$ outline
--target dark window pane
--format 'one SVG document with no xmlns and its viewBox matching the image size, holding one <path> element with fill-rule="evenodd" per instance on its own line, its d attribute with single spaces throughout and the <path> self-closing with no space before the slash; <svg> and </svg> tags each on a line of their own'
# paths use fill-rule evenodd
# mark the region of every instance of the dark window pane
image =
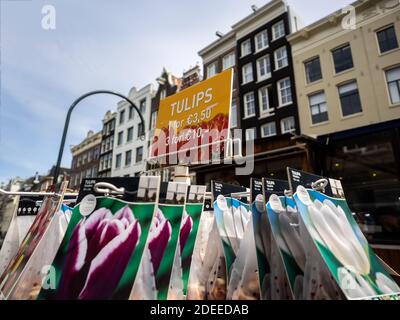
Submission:
<svg viewBox="0 0 400 320">
<path fill-rule="evenodd" d="M 123 132 L 122 131 L 118 133 L 117 144 L 117 145 L 121 145 L 122 143 L 123 136 Z"/>
<path fill-rule="evenodd" d="M 124 122 L 125 115 L 125 111 L 123 109 L 120 113 L 119 124 L 120 122 L 120 124 Z"/>
<path fill-rule="evenodd" d="M 312 115 L 312 123 L 314 124 L 322 122 L 328 121 L 328 114 L 327 112 L 323 112 L 321 113 L 317 113 L 319 114 Z"/>
<path fill-rule="evenodd" d="M 382 53 L 398 48 L 398 43 L 394 27 L 392 26 L 388 28 L 377 33 L 380 50 L 381 54 Z"/>
<path fill-rule="evenodd" d="M 138 147 L 136 150 L 136 162 L 138 162 L 142 161 L 143 157 L 143 147 Z"/>
<path fill-rule="evenodd" d="M 143 129 L 143 124 L 141 123 L 138 124 L 138 128 L 137 137 L 139 138 L 141 136 Z"/>
<path fill-rule="evenodd" d="M 322 78 L 321 66 L 320 65 L 320 59 L 318 58 L 316 58 L 312 60 L 305 63 L 306 73 L 307 78 L 307 82 L 310 83 L 318 80 Z"/>
<path fill-rule="evenodd" d="M 351 68 L 353 67 L 353 62 L 352 58 L 351 49 L 349 45 L 344 47 L 337 49 L 333 51 L 333 57 L 335 66 L 335 70 L 337 74 L 338 73 Z"/>
<path fill-rule="evenodd" d="M 341 100 L 342 112 L 343 116 L 345 116 L 361 112 L 362 111 L 360 98 L 359 95 L 358 89 L 341 94 L 340 99 Z"/>
<path fill-rule="evenodd" d="M 131 141 L 133 137 L 133 127 L 129 127 L 131 128 L 128 128 L 127 135 L 127 142 Z"/>
<path fill-rule="evenodd" d="M 131 164 L 131 157 L 132 153 L 130 149 L 129 151 L 126 152 L 125 159 L 125 165 L 127 166 Z"/>
</svg>

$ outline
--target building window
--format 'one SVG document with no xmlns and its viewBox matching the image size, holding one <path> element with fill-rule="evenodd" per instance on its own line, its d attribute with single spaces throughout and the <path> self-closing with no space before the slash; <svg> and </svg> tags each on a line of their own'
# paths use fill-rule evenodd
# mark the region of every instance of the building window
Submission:
<svg viewBox="0 0 400 320">
<path fill-rule="evenodd" d="M 112 154 L 111 152 L 108 156 L 108 162 L 107 169 L 111 169 L 112 165 Z"/>
<path fill-rule="evenodd" d="M 398 43 L 395 30 L 393 25 L 377 32 L 377 36 L 379 45 L 380 53 L 382 53 L 398 48 Z"/>
<path fill-rule="evenodd" d="M 143 158 L 143 147 L 140 147 L 136 148 L 136 163 L 141 162 Z"/>
<path fill-rule="evenodd" d="M 255 41 L 256 51 L 259 51 L 264 49 L 268 47 L 268 35 L 267 30 L 265 30 L 259 33 L 255 36 Z"/>
<path fill-rule="evenodd" d="M 258 81 L 261 81 L 271 76 L 271 68 L 269 55 L 267 55 L 262 57 L 257 60 L 257 77 Z"/>
<path fill-rule="evenodd" d="M 248 141 L 255 140 L 256 138 L 256 128 L 253 127 L 253 128 L 246 129 L 246 141 Z"/>
<path fill-rule="evenodd" d="M 216 75 L 217 71 L 217 66 L 216 62 L 213 63 L 207 66 L 207 78 L 209 78 L 215 75 Z"/>
<path fill-rule="evenodd" d="M 241 57 L 245 56 L 251 53 L 251 42 L 249 38 L 248 40 L 247 40 L 243 42 L 242 41 L 241 48 Z"/>
<path fill-rule="evenodd" d="M 391 104 L 395 104 L 400 103 L 400 67 L 397 67 L 386 71 L 386 75 L 389 92 L 391 101 Z"/>
<path fill-rule="evenodd" d="M 361 102 L 360 100 L 359 93 L 356 81 L 355 81 L 342 85 L 338 87 L 340 97 L 342 112 L 342 116 L 346 116 L 362 112 Z"/>
<path fill-rule="evenodd" d="M 143 128 L 143 124 L 141 123 L 138 124 L 137 138 L 140 138 L 143 133 L 144 135 Z"/>
<path fill-rule="evenodd" d="M 282 134 L 294 132 L 295 130 L 295 121 L 293 116 L 291 117 L 289 117 L 281 119 L 281 130 Z"/>
<path fill-rule="evenodd" d="M 141 100 L 140 103 L 140 111 L 143 115 L 146 111 L 146 100 L 145 98 Z"/>
<path fill-rule="evenodd" d="M 278 49 L 274 52 L 275 64 L 275 69 L 277 70 L 285 67 L 288 66 L 288 59 L 286 46 L 285 46 Z"/>
<path fill-rule="evenodd" d="M 322 79 L 322 75 L 320 62 L 320 58 L 318 57 L 317 57 L 313 59 L 306 62 L 305 61 L 305 66 L 306 78 L 308 83 L 311 83 L 316 81 Z"/>
<path fill-rule="evenodd" d="M 309 100 L 310 108 L 311 113 L 312 123 L 315 124 L 323 122 L 328 121 L 328 114 L 327 105 L 324 92 L 318 92 L 320 93 L 313 94 L 309 96 Z"/>
<path fill-rule="evenodd" d="M 157 111 L 153 111 L 155 112 L 152 112 L 151 116 L 150 129 L 154 129 L 156 127 L 157 115 Z"/>
<path fill-rule="evenodd" d="M 118 133 L 117 141 L 117 145 L 119 146 L 122 145 L 123 139 L 123 131 L 122 131 Z"/>
<path fill-rule="evenodd" d="M 162 89 L 160 93 L 160 100 L 167 98 L 166 97 L 166 89 Z"/>
<path fill-rule="evenodd" d="M 284 21 L 280 21 L 272 26 L 272 30 L 273 40 L 275 40 L 285 36 L 285 30 Z"/>
<path fill-rule="evenodd" d="M 129 112 L 128 117 L 129 119 L 133 119 L 134 117 L 134 110 L 135 110 L 133 106 L 130 106 L 129 108 Z"/>
<path fill-rule="evenodd" d="M 233 52 L 224 56 L 222 61 L 223 63 L 223 70 L 227 69 L 234 66 L 235 64 L 235 55 Z"/>
<path fill-rule="evenodd" d="M 270 112 L 269 97 L 269 91 L 268 93 L 269 88 L 267 87 L 262 87 L 264 88 L 260 88 L 258 92 L 259 105 L 260 111 L 260 116 L 262 116 L 262 115 Z"/>
<path fill-rule="evenodd" d="M 130 166 L 131 164 L 132 156 L 132 152 L 133 151 L 129 150 L 125 152 L 125 166 Z"/>
<path fill-rule="evenodd" d="M 117 169 L 121 167 L 121 159 L 122 155 L 121 154 L 117 154 L 116 157 L 116 161 L 115 168 L 117 168 Z"/>
<path fill-rule="evenodd" d="M 247 63 L 249 64 L 244 65 L 242 69 L 243 80 L 243 84 L 249 83 L 249 82 L 253 81 L 253 72 L 252 63 Z"/>
<path fill-rule="evenodd" d="M 335 72 L 337 73 L 353 68 L 353 61 L 352 57 L 351 48 L 349 44 L 346 45 L 340 48 L 333 50 L 332 52 L 335 68 Z"/>
<path fill-rule="evenodd" d="M 276 123 L 274 122 L 270 122 L 261 126 L 261 137 L 268 137 L 275 136 L 276 134 Z"/>
<path fill-rule="evenodd" d="M 127 142 L 128 142 L 132 141 L 133 137 L 133 128 L 134 130 L 133 126 L 129 128 L 128 127 L 127 134 Z"/>
<path fill-rule="evenodd" d="M 237 127 L 237 103 L 235 99 L 233 100 L 232 101 L 231 108 L 231 112 L 230 116 L 231 120 L 231 128 L 233 128 Z"/>
<path fill-rule="evenodd" d="M 293 100 L 292 99 L 292 94 L 291 87 L 290 78 L 286 78 L 279 81 L 278 82 L 278 87 L 279 105 L 282 106 L 283 106 L 291 104 Z"/>
<path fill-rule="evenodd" d="M 119 124 L 122 124 L 124 122 L 125 116 L 125 110 L 121 110 L 123 111 L 120 111 L 119 118 Z"/>
<path fill-rule="evenodd" d="M 251 117 L 255 115 L 255 104 L 254 93 L 252 92 L 250 92 L 244 95 L 244 104 L 245 118 Z"/>
</svg>

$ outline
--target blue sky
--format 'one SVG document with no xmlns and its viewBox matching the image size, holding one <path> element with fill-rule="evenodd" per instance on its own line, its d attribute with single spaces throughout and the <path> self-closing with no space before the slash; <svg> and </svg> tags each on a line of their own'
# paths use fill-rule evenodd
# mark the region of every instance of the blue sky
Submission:
<svg viewBox="0 0 400 320">
<path fill-rule="evenodd" d="M 45 173 L 55 163 L 67 108 L 80 94 L 97 89 L 110 89 L 126 94 L 132 86 L 140 87 L 154 82 L 164 66 L 178 76 L 186 69 L 201 61 L 197 54 L 200 49 L 215 40 L 215 31 L 228 32 L 231 25 L 251 12 L 251 5 L 263 6 L 266 0 L 205 0 L 201 1 L 185 0 L 155 0 L 149 1 L 127 0 L 0 0 L 1 11 L 0 26 L 1 65 L 0 148 L 0 183 L 14 176 L 29 177 L 36 172 Z M 102 117 L 107 110 L 115 108 L 118 98 L 100 96 L 88 98 L 79 105 L 73 114 L 63 159 L 63 166 L 70 166 L 71 157 L 69 146 L 80 142 L 89 129 L 100 130 Z M 305 24 L 309 24 L 353 1 L 349 0 L 324 1 L 318 0 L 288 0 L 289 4 L 294 8 Z M 44 30 L 41 25 L 42 7 L 48 3 L 56 8 L 56 30 Z"/>
</svg>

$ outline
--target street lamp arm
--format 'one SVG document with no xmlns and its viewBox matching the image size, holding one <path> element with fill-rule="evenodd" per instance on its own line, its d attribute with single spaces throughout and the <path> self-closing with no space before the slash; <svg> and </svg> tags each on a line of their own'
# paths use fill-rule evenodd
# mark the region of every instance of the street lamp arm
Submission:
<svg viewBox="0 0 400 320">
<path fill-rule="evenodd" d="M 121 98 L 126 101 L 136 110 L 139 115 L 142 124 L 142 128 L 140 134 L 143 137 L 145 130 L 145 122 L 142 114 L 133 101 L 124 95 L 119 93 L 107 90 L 95 90 L 97 91 L 92 91 L 82 95 L 73 102 L 69 108 L 67 114 L 65 122 L 64 127 L 63 133 L 59 150 L 57 161 L 54 172 L 53 183 L 57 183 L 57 180 L 59 175 L 61 163 L 62 158 L 67 134 L 70 120 L 72 112 L 78 103 L 90 96 L 98 94 L 110 94 Z"/>
</svg>

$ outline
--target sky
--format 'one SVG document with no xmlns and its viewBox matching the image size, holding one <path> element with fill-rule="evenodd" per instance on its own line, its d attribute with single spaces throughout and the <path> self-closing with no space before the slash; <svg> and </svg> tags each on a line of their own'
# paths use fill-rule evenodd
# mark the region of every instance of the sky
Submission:
<svg viewBox="0 0 400 320">
<path fill-rule="evenodd" d="M 1 79 L 0 104 L 0 184 L 15 176 L 26 177 L 33 176 L 37 170 L 41 174 L 46 174 L 56 160 L 66 114 L 69 106 L 78 96 L 92 90 L 104 89 L 113 90 L 127 95 L 131 87 L 141 88 L 151 82 L 156 87 L 155 79 L 160 75 L 163 67 L 177 76 L 197 63 L 202 64 L 197 52 L 216 39 L 215 31 L 228 32 L 234 23 L 251 13 L 251 5 L 262 6 L 267 0 L 153 0 L 149 1 L 127 0 L 0 0 L 0 75 Z M 71 159 L 70 146 L 81 142 L 89 130 L 100 131 L 105 111 L 116 109 L 117 97 L 103 95 L 88 98 L 79 104 L 73 113 L 67 138 L 62 165 L 70 168 Z M 318 0 L 288 0 L 289 4 L 307 25 L 354 1 L 348 0 L 323 1 Z M 42 9 L 46 4 L 55 7 L 55 29 L 49 30 L 42 29 Z"/>
</svg>

